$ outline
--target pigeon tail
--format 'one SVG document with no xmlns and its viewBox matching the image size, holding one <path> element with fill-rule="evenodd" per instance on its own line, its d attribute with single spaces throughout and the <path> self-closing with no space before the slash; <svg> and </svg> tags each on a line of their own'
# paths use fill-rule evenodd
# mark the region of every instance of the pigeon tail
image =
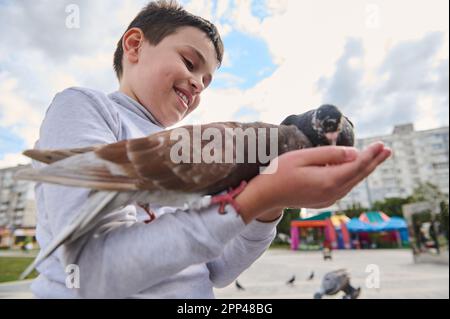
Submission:
<svg viewBox="0 0 450 319">
<path fill-rule="evenodd" d="M 28 180 L 36 182 L 44 182 L 76 187 L 92 188 L 98 190 L 109 190 L 132 191 L 138 189 L 137 180 L 134 175 L 128 176 L 120 166 L 97 157 L 94 152 L 79 155 L 75 155 L 39 169 L 35 169 L 29 168 L 18 171 L 15 176 L 15 179 L 22 180 Z"/>
<path fill-rule="evenodd" d="M 93 227 L 88 227 L 89 224 L 96 226 L 92 222 L 97 215 L 107 206 L 109 205 L 118 194 L 118 192 L 94 192 L 82 207 L 81 210 L 70 224 L 59 233 L 48 246 L 43 249 L 32 263 L 26 269 L 20 276 L 18 280 L 23 280 L 43 261 L 52 254 L 64 243 L 76 240 L 77 239 Z"/>
<path fill-rule="evenodd" d="M 93 146 L 81 148 L 64 149 L 58 150 L 48 150 L 32 149 L 24 151 L 23 155 L 42 163 L 49 164 L 65 159 L 72 156 L 89 152 L 97 149 L 100 145 L 98 146 Z"/>
</svg>

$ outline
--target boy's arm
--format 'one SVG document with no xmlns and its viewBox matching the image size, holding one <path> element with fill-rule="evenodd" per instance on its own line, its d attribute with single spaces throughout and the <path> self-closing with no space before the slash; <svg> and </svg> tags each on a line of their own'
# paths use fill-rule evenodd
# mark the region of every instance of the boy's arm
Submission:
<svg viewBox="0 0 450 319">
<path fill-rule="evenodd" d="M 43 122 L 41 126 L 39 140 L 35 147 L 42 149 L 59 149 L 83 147 L 117 142 L 119 134 L 119 124 L 117 116 L 111 111 L 101 105 L 106 105 L 107 101 L 100 101 L 98 96 L 90 95 L 84 89 L 70 88 L 56 95 L 47 111 Z M 46 205 L 45 209 L 51 233 L 55 235 L 73 218 L 79 208 L 86 200 L 90 190 L 82 188 L 67 187 L 43 183 L 37 183 L 36 188 L 37 200 L 41 200 Z M 33 166 L 40 168 L 46 164 L 33 161 Z M 47 205 L 52 205 L 51 209 Z"/>
<path fill-rule="evenodd" d="M 79 294 L 84 297 L 109 297 L 116 298 L 127 297 L 149 288 L 181 271 L 191 265 L 204 263 L 218 257 L 227 243 L 245 228 L 242 218 L 232 213 L 220 215 L 216 206 L 201 212 L 178 212 L 166 214 L 149 224 L 138 222 L 136 216 L 136 206 L 130 205 L 119 211 L 106 214 L 101 224 L 103 231 L 99 236 L 93 236 L 93 231 L 58 250 L 56 255 L 63 267 L 69 264 L 79 265 L 80 281 Z M 57 95 L 48 111 L 42 127 L 39 143 L 39 148 L 68 148 L 115 142 L 119 133 L 118 122 L 114 115 L 98 106 L 103 103 L 73 88 Z M 41 216 L 47 217 L 42 221 L 48 225 L 52 235 L 56 236 L 63 228 L 69 224 L 88 197 L 89 190 L 86 189 L 45 184 L 38 184 L 39 194 L 36 199 L 44 203 L 45 211 Z M 50 270 L 38 269 L 45 272 Z"/>
<path fill-rule="evenodd" d="M 331 206 L 336 200 L 343 197 L 357 184 L 366 177 L 381 163 L 390 156 L 391 151 L 379 143 L 375 143 L 362 152 L 357 152 L 354 148 L 326 147 L 296 151 L 280 156 L 277 161 L 278 169 L 271 171 L 275 173 L 268 175 L 260 175 L 251 180 L 246 189 L 235 200 L 241 208 L 241 214 L 248 227 L 241 234 L 226 246 L 222 256 L 207 264 L 211 272 L 210 277 L 216 287 L 222 287 L 227 285 L 231 282 L 255 260 L 262 254 L 275 236 L 275 228 L 277 221 L 265 225 L 257 221 L 269 221 L 278 215 L 281 207 L 305 207 L 318 208 Z"/>
<path fill-rule="evenodd" d="M 241 233 L 226 245 L 221 256 L 206 264 L 210 272 L 210 278 L 216 288 L 220 288 L 225 287 L 235 280 L 238 276 L 255 262 L 267 249 L 276 235 L 276 227 L 282 217 L 282 209 L 277 209 L 267 214 L 267 218 L 259 218 L 249 223 Z"/>
</svg>

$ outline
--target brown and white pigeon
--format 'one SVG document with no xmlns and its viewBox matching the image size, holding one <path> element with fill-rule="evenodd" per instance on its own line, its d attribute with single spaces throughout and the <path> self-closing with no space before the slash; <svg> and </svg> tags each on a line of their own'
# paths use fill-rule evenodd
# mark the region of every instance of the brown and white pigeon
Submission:
<svg viewBox="0 0 450 319">
<path fill-rule="evenodd" d="M 91 194 L 74 221 L 55 238 L 20 277 L 25 278 L 31 270 L 56 250 L 61 244 L 72 242 L 96 227 L 105 212 L 113 211 L 133 203 L 142 204 L 143 209 L 148 209 L 148 203 L 198 210 L 214 204 L 220 204 L 220 212 L 225 213 L 224 204 L 235 204 L 233 199 L 245 186 L 245 182 L 251 180 L 274 158 L 286 152 L 321 145 L 313 143 L 303 132 L 303 128 L 295 125 L 276 125 L 258 122 L 250 123 L 220 122 L 203 125 L 186 126 L 156 133 L 146 137 L 121 141 L 116 143 L 83 148 L 59 150 L 26 150 L 24 155 L 49 165 L 39 169 L 26 169 L 18 172 L 15 178 L 20 179 L 93 189 Z M 274 141 L 278 151 L 267 153 L 274 145 L 270 130 L 277 130 L 279 137 Z M 303 116 L 315 121 L 315 125 L 325 125 L 326 121 L 318 122 L 308 111 Z M 253 140 L 244 134 L 235 134 L 239 132 L 255 132 Z M 264 163 L 258 155 L 252 158 L 252 154 L 266 154 Z M 227 194 L 211 196 L 236 187 Z M 203 161 L 205 155 L 211 156 L 215 160 Z M 226 158 L 227 150 L 232 159 Z M 196 145 L 196 136 L 201 137 Z M 343 126 L 337 125 L 337 130 Z"/>
</svg>

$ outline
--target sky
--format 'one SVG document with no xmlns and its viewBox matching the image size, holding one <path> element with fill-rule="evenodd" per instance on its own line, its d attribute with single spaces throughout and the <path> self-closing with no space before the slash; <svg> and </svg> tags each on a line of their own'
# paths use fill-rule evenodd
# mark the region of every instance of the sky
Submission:
<svg viewBox="0 0 450 319">
<path fill-rule="evenodd" d="M 338 0 L 181 0 L 186 9 L 211 21 L 218 27 L 225 45 L 225 55 L 223 65 L 216 73 L 210 88 L 202 93 L 202 104 L 179 125 L 233 120 L 278 123 L 291 114 L 299 114 L 329 102 L 336 105 L 355 123 L 356 135 L 360 138 L 390 134 L 395 124 L 413 123 L 418 131 L 449 125 L 449 2 L 445 0 Z M 20 152 L 32 147 L 39 136 L 39 127 L 55 94 L 69 87 L 76 86 L 87 87 L 109 93 L 119 89 L 112 67 L 112 58 L 116 44 L 132 19 L 148 1 L 134 0 L 0 0 L 0 168 L 29 162 Z"/>
</svg>

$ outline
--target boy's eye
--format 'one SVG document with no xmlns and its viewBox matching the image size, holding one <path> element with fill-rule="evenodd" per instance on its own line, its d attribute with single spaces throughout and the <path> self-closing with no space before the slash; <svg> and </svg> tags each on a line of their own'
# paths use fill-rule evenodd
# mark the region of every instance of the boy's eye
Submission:
<svg viewBox="0 0 450 319">
<path fill-rule="evenodd" d="M 192 62 L 183 57 L 184 62 L 188 69 L 191 71 L 194 69 L 194 66 Z"/>
</svg>

